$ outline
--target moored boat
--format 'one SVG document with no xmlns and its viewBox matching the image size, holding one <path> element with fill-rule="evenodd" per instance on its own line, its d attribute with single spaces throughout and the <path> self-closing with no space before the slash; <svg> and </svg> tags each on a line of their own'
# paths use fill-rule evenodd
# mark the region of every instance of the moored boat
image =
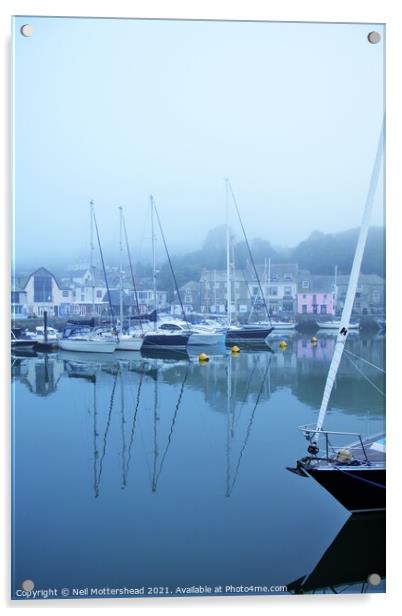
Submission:
<svg viewBox="0 0 402 616">
<path fill-rule="evenodd" d="M 266 343 L 267 338 L 274 328 L 272 327 L 263 327 L 247 325 L 243 327 L 238 327 L 233 325 L 228 328 L 225 340 L 226 344 L 243 343 Z"/>
<path fill-rule="evenodd" d="M 35 344 L 34 340 L 29 336 L 27 336 L 26 331 L 21 328 L 11 328 L 11 345 L 12 349 L 32 349 Z"/>
<path fill-rule="evenodd" d="M 331 394 L 349 333 L 351 315 L 355 299 L 362 260 L 367 239 L 370 215 L 373 208 L 374 198 L 379 176 L 383 147 L 384 129 L 383 125 L 378 146 L 355 253 L 333 355 L 329 369 L 317 421 L 314 427 L 305 426 L 301 427 L 309 444 L 307 449 L 308 455 L 297 461 L 296 467 L 287 469 L 302 476 L 313 478 L 351 512 L 377 511 L 385 508 L 385 479 L 386 475 L 385 434 L 364 438 L 359 434 L 354 434 L 355 442 L 344 447 L 336 447 L 332 442 L 332 437 L 353 437 L 350 433 L 324 431 L 323 427 Z M 371 367 L 385 372 L 381 366 L 370 363 Z M 323 438 L 325 442 L 324 452 L 320 454 L 320 447 Z M 376 390 L 382 392 L 375 386 Z"/>
<path fill-rule="evenodd" d="M 142 349 L 166 349 L 170 350 L 179 349 L 185 349 L 188 343 L 190 336 L 190 332 L 186 333 L 182 332 L 180 333 L 168 331 L 155 330 L 157 331 L 147 332 L 144 335 Z"/>
<path fill-rule="evenodd" d="M 317 321 L 317 324 L 320 329 L 324 329 L 339 330 L 341 324 L 341 320 L 334 320 L 330 321 Z M 348 329 L 359 329 L 360 326 L 358 322 L 350 322 L 348 326 Z"/>
<path fill-rule="evenodd" d="M 225 338 L 225 333 L 209 327 L 198 325 L 193 325 L 184 321 L 175 319 L 173 320 L 165 320 L 159 324 L 158 331 L 167 331 L 179 333 L 190 333 L 189 337 L 188 344 L 192 345 L 203 346 L 217 345 L 224 342 Z"/>
</svg>

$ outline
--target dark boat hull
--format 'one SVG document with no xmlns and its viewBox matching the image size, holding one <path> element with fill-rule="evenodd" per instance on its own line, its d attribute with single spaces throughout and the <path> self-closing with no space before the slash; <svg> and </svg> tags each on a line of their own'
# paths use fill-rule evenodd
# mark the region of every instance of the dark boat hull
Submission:
<svg viewBox="0 0 402 616">
<path fill-rule="evenodd" d="M 34 342 L 31 340 L 19 339 L 16 339 L 12 340 L 11 345 L 12 349 L 20 349 L 18 350 L 27 349 L 32 349 L 34 346 Z"/>
<path fill-rule="evenodd" d="M 237 342 L 242 343 L 257 343 L 262 344 L 273 330 L 273 327 L 265 328 L 259 328 L 243 328 L 236 330 L 229 330 L 226 334 L 226 338 L 225 340 L 226 344 L 235 343 Z"/>
<path fill-rule="evenodd" d="M 177 334 L 165 335 L 156 333 L 154 334 L 147 334 L 144 338 L 142 349 L 178 349 L 186 347 L 190 336 L 190 334 Z"/>
<path fill-rule="evenodd" d="M 386 500 L 386 473 L 385 468 L 369 468 L 366 466 L 359 466 L 343 468 L 312 468 L 307 466 L 303 469 L 343 505 L 347 509 L 353 513 L 385 510 Z"/>
</svg>

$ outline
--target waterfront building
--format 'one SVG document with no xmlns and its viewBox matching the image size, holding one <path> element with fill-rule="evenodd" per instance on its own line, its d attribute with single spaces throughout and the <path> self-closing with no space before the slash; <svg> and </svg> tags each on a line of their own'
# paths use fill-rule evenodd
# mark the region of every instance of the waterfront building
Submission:
<svg viewBox="0 0 402 616">
<path fill-rule="evenodd" d="M 296 310 L 298 272 L 298 264 L 270 264 L 266 264 L 257 266 L 258 275 L 266 302 L 271 315 L 275 317 L 288 318 L 294 318 Z M 248 315 L 251 311 L 262 318 L 265 313 L 265 309 L 258 282 L 254 273 L 250 271 L 234 270 L 231 276 L 232 292 L 232 314 L 239 317 Z M 227 311 L 227 281 L 226 270 L 203 270 L 200 280 L 200 302 L 201 312 L 224 315 Z"/>
<path fill-rule="evenodd" d="M 70 289 L 64 288 L 55 275 L 45 268 L 41 267 L 26 277 L 20 284 L 19 299 L 22 298 L 21 291 L 25 292 L 24 302 L 27 316 L 33 316 L 42 317 L 45 311 L 51 316 L 61 316 L 65 311 L 71 300 Z"/>
<path fill-rule="evenodd" d="M 185 313 L 198 312 L 200 311 L 200 282 L 190 281 L 185 284 L 179 289 L 180 296 L 182 301 Z M 175 315 L 180 315 L 182 311 L 177 295 L 177 293 L 175 290 L 173 302 L 171 306 L 171 313 Z"/>
<path fill-rule="evenodd" d="M 385 314 L 385 280 L 376 274 L 360 274 L 352 313 L 356 316 L 376 316 Z M 339 275 L 337 279 L 337 304 L 336 308 L 337 314 L 340 314 L 343 308 L 349 279 L 349 275 Z"/>
<path fill-rule="evenodd" d="M 333 316 L 335 312 L 334 302 L 335 294 L 334 277 L 329 276 L 313 275 L 309 272 L 304 270 L 300 272 L 297 297 L 297 315 L 312 315 Z"/>
<path fill-rule="evenodd" d="M 28 315 L 27 292 L 19 287 L 18 283 L 14 283 L 12 287 L 11 294 L 11 318 L 16 319 L 27 318 Z"/>
</svg>

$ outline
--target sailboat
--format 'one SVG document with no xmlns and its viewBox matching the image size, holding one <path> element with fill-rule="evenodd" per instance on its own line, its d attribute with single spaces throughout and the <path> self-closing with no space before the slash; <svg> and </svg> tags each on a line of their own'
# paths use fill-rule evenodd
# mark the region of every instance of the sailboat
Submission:
<svg viewBox="0 0 402 616">
<path fill-rule="evenodd" d="M 154 331 L 145 332 L 142 347 L 144 349 L 185 349 L 191 334 L 190 328 L 188 331 L 179 331 L 168 329 L 158 329 L 156 319 L 154 320 Z M 154 308 L 155 316 L 157 313 L 157 296 L 156 273 L 156 254 L 155 245 L 154 216 L 156 215 L 165 249 L 175 284 L 179 300 L 181 301 L 177 283 L 172 266 L 169 254 L 153 197 L 151 194 L 150 199 L 151 221 L 152 247 L 153 267 L 153 290 Z M 183 315 L 185 309 L 182 307 Z"/>
<path fill-rule="evenodd" d="M 124 322 L 123 299 L 124 295 L 123 282 L 123 264 L 122 260 L 123 256 L 123 230 L 125 237 L 127 250 L 133 287 L 133 291 L 136 299 L 137 312 L 139 315 L 139 310 L 138 297 L 136 289 L 132 264 L 128 241 L 127 231 L 123 214 L 123 208 L 119 206 L 120 220 L 120 256 L 119 279 L 120 319 L 120 330 L 118 334 L 118 339 L 117 350 L 132 351 L 140 351 L 144 340 L 144 333 L 141 318 L 139 321 L 140 327 L 130 328 L 129 331 L 124 331 Z"/>
<path fill-rule="evenodd" d="M 69 351 L 99 353 L 112 353 L 116 349 L 118 341 L 116 336 L 110 331 L 106 331 L 99 327 L 95 330 L 95 284 L 93 260 L 93 252 L 94 248 L 93 239 L 93 232 L 95 227 L 108 295 L 110 308 L 113 317 L 113 311 L 107 279 L 106 272 L 96 219 L 94 209 L 94 204 L 91 199 L 90 206 L 90 230 L 91 242 L 90 261 L 92 296 L 92 319 L 85 321 L 68 321 L 64 329 L 62 336 L 58 342 L 58 346 L 65 351 Z"/>
<path fill-rule="evenodd" d="M 386 442 L 384 433 L 364 438 L 359 434 L 322 430 L 331 393 L 348 336 L 350 319 L 357 288 L 359 275 L 368 232 L 370 215 L 373 208 L 374 197 L 378 181 L 384 144 L 385 121 L 382 127 L 358 240 L 334 351 L 325 387 L 319 414 L 315 427 L 304 426 L 300 428 L 309 442 L 308 455 L 297 461 L 296 468 L 287 468 L 299 475 L 313 478 L 330 493 L 346 508 L 353 513 L 360 512 L 385 510 L 386 454 Z M 352 442 L 345 447 L 334 446 L 333 442 L 347 439 Z M 319 440 L 324 439 L 324 451 L 320 454 Z"/>
<path fill-rule="evenodd" d="M 264 304 L 268 319 L 270 322 L 270 317 L 259 277 L 256 268 L 239 210 L 231 185 L 228 178 L 225 179 L 226 193 L 226 261 L 227 279 L 226 283 L 227 289 L 227 323 L 226 344 L 236 344 L 249 343 L 265 344 L 266 340 L 274 328 L 270 325 L 248 324 L 241 326 L 232 323 L 232 281 L 231 273 L 232 265 L 230 256 L 231 250 L 231 242 L 229 220 L 229 189 L 231 194 L 243 233 L 257 282 L 259 287 L 259 291 Z"/>
</svg>

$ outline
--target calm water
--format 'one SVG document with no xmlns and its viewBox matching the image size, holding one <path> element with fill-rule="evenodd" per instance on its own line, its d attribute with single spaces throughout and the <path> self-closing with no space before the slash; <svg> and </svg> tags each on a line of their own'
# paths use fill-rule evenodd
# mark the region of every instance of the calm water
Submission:
<svg viewBox="0 0 402 616">
<path fill-rule="evenodd" d="M 301 336 L 288 337 L 290 346 L 283 352 L 278 350 L 277 340 L 272 342 L 275 352 L 243 350 L 237 357 L 217 348 L 209 363 L 199 364 L 196 355 L 168 358 L 144 358 L 137 354 L 101 356 L 64 353 L 14 358 L 12 370 L 14 397 L 14 463 L 13 597 L 24 579 L 33 580 L 37 589 L 68 589 L 72 598 L 74 589 L 135 588 L 154 594 L 194 586 L 246 586 L 285 586 L 312 572 L 324 556 L 345 548 L 346 535 L 356 543 L 349 550 L 362 554 L 362 545 L 383 544 L 383 521 L 357 522 L 358 531 L 350 532 L 349 514 L 312 479 L 304 479 L 285 470 L 306 453 L 306 443 L 297 426 L 315 421 L 334 345 L 334 336 L 320 335 L 317 347 Z M 363 377 L 345 356 L 339 371 L 326 424 L 327 429 L 373 433 L 384 428 L 384 398 Z M 384 337 L 363 338 L 354 333 L 348 340 L 348 349 L 378 365 L 384 364 Z M 377 387 L 384 390 L 383 375 L 372 368 L 358 364 Z M 323 585 L 335 584 L 323 568 Z M 361 592 L 362 584 L 340 590 Z M 383 583 L 372 591 L 384 591 Z M 382 566 L 379 549 L 378 568 Z"/>
</svg>

